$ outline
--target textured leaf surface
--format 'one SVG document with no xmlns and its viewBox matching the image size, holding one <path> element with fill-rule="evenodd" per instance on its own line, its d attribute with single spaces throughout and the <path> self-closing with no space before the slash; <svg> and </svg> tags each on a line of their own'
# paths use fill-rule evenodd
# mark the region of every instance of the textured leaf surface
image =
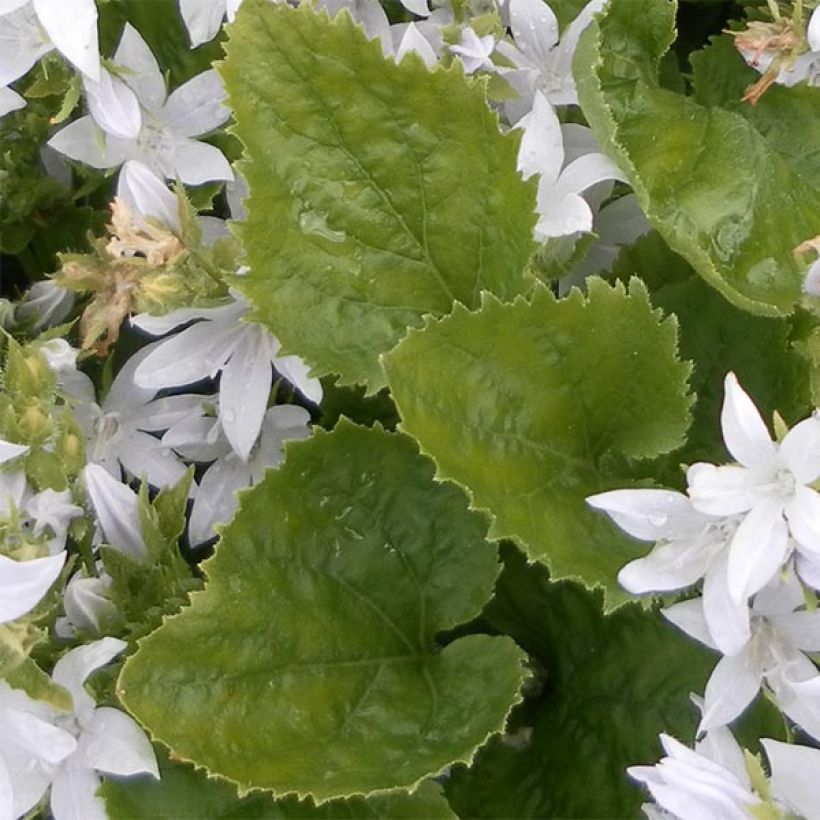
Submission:
<svg viewBox="0 0 820 820">
<path fill-rule="evenodd" d="M 727 110 L 708 107 L 658 86 L 657 66 L 674 38 L 675 3 L 664 0 L 612 0 L 600 18 L 585 31 L 576 54 L 575 66 L 581 105 L 597 137 L 626 173 L 650 221 L 672 247 L 692 264 L 695 270 L 736 305 L 753 312 L 772 315 L 789 314 L 801 294 L 802 271 L 791 252 L 801 241 L 820 233 L 820 196 L 744 117 Z"/>
<path fill-rule="evenodd" d="M 236 118 L 236 129 L 250 160 L 244 170 L 251 188 L 247 221 L 240 229 L 251 271 L 237 283 L 256 307 L 254 318 L 267 324 L 290 352 L 301 354 L 318 374 L 340 373 L 342 382 L 366 382 L 373 391 L 384 383 L 377 356 L 392 347 L 425 313 L 448 314 L 455 299 L 474 307 L 483 288 L 507 300 L 522 291 L 534 220 L 534 186 L 523 182 L 515 170 L 519 135 L 500 135 L 496 116 L 486 105 L 482 84 L 464 78 L 457 61 L 451 69 L 430 72 L 414 54 L 397 64 L 384 58 L 379 41 L 369 41 L 346 12 L 333 19 L 305 5 L 298 10 L 261 0 L 244 2 L 231 34 L 222 71 Z"/>
<path fill-rule="evenodd" d="M 624 280 L 636 274 L 649 288 L 652 302 L 666 313 L 674 313 L 679 323 L 681 355 L 694 363 L 691 386 L 697 397 L 693 412 L 693 423 L 688 433 L 686 445 L 649 468 L 654 478 L 667 486 L 683 487 L 685 476 L 679 465 L 701 461 L 720 462 L 732 460 L 723 443 L 719 419 L 724 396 L 723 382 L 727 371 L 733 371 L 767 420 L 776 409 L 790 425 L 807 416 L 812 410 L 809 392 L 809 362 L 791 343 L 792 328 L 788 319 L 752 315 L 735 307 L 697 276 L 687 262 L 671 250 L 656 232 L 639 239 L 633 246 L 622 250 L 613 272 Z"/>
<path fill-rule="evenodd" d="M 124 781 L 108 779 L 103 783 L 100 792 L 111 820 L 292 820 L 366 820 L 402 818 L 424 820 L 444 820 L 455 817 L 438 785 L 431 782 L 423 782 L 414 794 L 392 793 L 366 798 L 330 801 L 318 807 L 311 801 L 292 798 L 273 799 L 270 794 L 255 792 L 243 798 L 238 796 L 235 788 L 228 783 L 208 778 L 188 764 L 172 763 L 159 752 L 161 780 L 150 778 L 130 778 Z"/>
<path fill-rule="evenodd" d="M 191 760 L 244 786 L 327 799 L 413 785 L 456 759 L 468 759 L 490 733 L 501 730 L 522 682 L 521 653 L 510 639 L 473 635 L 438 648 L 435 635 L 475 616 L 489 596 L 498 570 L 496 550 L 483 539 L 485 524 L 457 488 L 433 482 L 433 465 L 419 454 L 409 437 L 354 426 L 343 420 L 331 434 L 316 432 L 310 441 L 289 446 L 286 464 L 242 497 L 241 511 L 224 531 L 215 557 L 204 565 L 209 579 L 206 591 L 192 595 L 192 605 L 141 642 L 137 653 L 125 664 L 119 684 L 120 695 L 129 710 L 178 757 Z"/>
<path fill-rule="evenodd" d="M 653 457 L 680 447 L 689 421 L 690 398 L 685 394 L 689 366 L 678 361 L 675 319 L 661 320 L 651 307 L 642 284 L 635 280 L 628 294 L 621 284 L 612 289 L 600 280 L 591 279 L 588 300 L 575 289 L 568 298 L 557 302 L 547 289 L 537 288 L 530 304 L 522 299 L 508 306 L 489 298 L 477 314 L 459 308 L 449 317 L 410 334 L 385 360 L 385 368 L 403 420 L 402 424 L 436 460 L 442 477 L 453 479 L 471 490 L 475 507 L 488 509 L 495 518 L 489 534 L 494 538 L 512 537 L 523 544 L 531 558 L 546 561 L 556 577 L 574 576 L 589 584 L 607 584 L 610 603 L 623 597 L 614 584 L 618 569 L 642 550 L 642 546 L 618 534 L 585 504 L 585 496 L 631 483 L 629 463 L 623 457 Z"/>
<path fill-rule="evenodd" d="M 771 149 L 779 154 L 795 168 L 804 181 L 816 189 L 820 188 L 820 88 L 802 83 L 792 87 L 772 85 L 755 106 L 741 101 L 745 90 L 760 77 L 759 73 L 747 65 L 735 48 L 731 35 L 722 35 L 713 39 L 708 47 L 692 55 L 692 61 L 696 100 L 704 105 L 722 107 L 740 114 L 766 139 Z"/>
<path fill-rule="evenodd" d="M 691 744 L 699 718 L 688 693 L 701 692 L 717 657 L 675 629 L 658 614 L 630 604 L 607 618 L 601 615 L 601 597 L 569 582 L 552 583 L 539 565 L 527 565 L 518 551 L 504 548 L 505 568 L 483 618 L 498 630 L 512 635 L 540 660 L 546 671 L 542 691 L 533 694 L 512 716 L 512 730 L 505 739 L 496 738 L 480 751 L 472 768 L 456 766 L 445 787 L 452 806 L 461 818 L 637 818 L 646 796 L 625 774 L 626 766 L 657 761 L 661 754 L 658 735 L 663 730 Z M 782 722 L 771 708 L 762 719 L 758 708 L 754 730 L 781 736 Z"/>
</svg>

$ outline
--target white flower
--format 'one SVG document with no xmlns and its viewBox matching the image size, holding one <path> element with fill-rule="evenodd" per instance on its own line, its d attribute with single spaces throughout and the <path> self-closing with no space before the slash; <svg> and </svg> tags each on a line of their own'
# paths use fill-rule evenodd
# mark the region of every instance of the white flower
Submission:
<svg viewBox="0 0 820 820">
<path fill-rule="evenodd" d="M 113 601 L 108 597 L 113 581 L 99 562 L 97 568 L 99 573 L 97 577 L 89 577 L 83 569 L 72 576 L 64 590 L 63 603 L 66 617 L 57 619 L 55 630 L 60 637 L 75 637 L 78 630 L 95 634 L 102 634 L 108 625 L 117 618 L 118 610 Z"/>
<path fill-rule="evenodd" d="M 194 395 L 182 395 L 153 399 L 157 389 L 138 386 L 134 381 L 134 372 L 157 348 L 157 344 L 151 344 L 132 355 L 121 368 L 101 406 L 94 402 L 93 387 L 89 379 L 84 379 L 85 389 L 74 409 L 76 418 L 87 439 L 87 458 L 91 462 L 102 466 L 113 476 L 119 480 L 122 466 L 130 475 L 140 478 L 145 477 L 150 484 L 159 487 L 175 484 L 185 475 L 186 468 L 175 455 L 148 431 L 164 431 L 198 407 L 201 397 Z"/>
<path fill-rule="evenodd" d="M 495 48 L 495 38 L 491 35 L 479 37 L 469 25 L 462 30 L 460 45 L 450 46 L 450 50 L 461 58 L 465 73 L 470 74 L 482 69 L 494 72 L 495 67 L 490 58 Z"/>
<path fill-rule="evenodd" d="M 96 85 L 86 85 L 91 116 L 81 117 L 58 132 L 47 144 L 69 157 L 99 168 L 115 168 L 128 159 L 137 159 L 160 176 L 196 185 L 212 180 L 232 180 L 233 173 L 227 160 L 218 148 L 192 139 L 215 129 L 228 119 L 230 112 L 223 104 L 226 94 L 215 70 L 204 71 L 167 95 L 164 78 L 152 53 L 140 35 L 127 23 L 113 61 L 124 70 L 119 77 L 105 74 Z"/>
<path fill-rule="evenodd" d="M 322 397 L 321 385 L 317 379 L 309 377 L 306 365 L 296 356 L 278 357 L 279 342 L 259 324 L 241 321 L 250 309 L 247 303 L 235 295 L 235 302 L 216 308 L 178 310 L 160 318 L 142 314 L 131 318 L 132 324 L 153 336 L 165 333 L 195 319 L 203 320 L 158 343 L 152 353 L 139 364 L 134 372 L 134 381 L 142 388 L 161 389 L 192 383 L 221 374 L 219 398 L 219 416 L 223 429 L 235 452 L 246 462 L 262 427 L 272 381 L 272 365 L 310 400 L 318 403 Z"/>
<path fill-rule="evenodd" d="M 559 43 L 558 21 L 549 6 L 541 0 L 510 0 L 509 9 L 511 27 L 515 45 L 502 41 L 498 46 L 498 51 L 514 63 L 517 68 L 504 70 L 504 76 L 520 95 L 519 99 L 504 106 L 510 121 L 514 122 L 532 108 L 535 93 L 539 91 L 554 105 L 578 104 L 572 69 L 573 57 L 581 34 L 596 13 L 602 9 L 607 0 L 591 0 L 564 31 Z"/>
<path fill-rule="evenodd" d="M 189 539 L 194 546 L 214 536 L 213 525 L 230 521 L 237 507 L 236 491 L 260 482 L 267 468 L 277 466 L 282 460 L 285 440 L 308 438 L 310 431 L 308 424 L 310 417 L 305 409 L 295 405 L 277 405 L 269 409 L 265 415 L 258 444 L 248 460 L 242 460 L 232 451 L 218 459 L 206 472 L 201 481 L 195 497 L 189 527 Z"/>
<path fill-rule="evenodd" d="M 669 735 L 661 734 L 660 739 L 666 755 L 655 766 L 633 766 L 626 769 L 629 775 L 646 786 L 659 806 L 678 820 L 749 820 L 754 807 L 762 802 L 752 790 L 748 774 L 745 769 L 742 752 L 727 730 L 724 734 L 709 733 L 707 742 L 696 744 L 694 752 Z"/>
<path fill-rule="evenodd" d="M 532 111 L 521 119 L 515 126 L 524 130 L 518 157 L 518 168 L 525 180 L 538 173 L 539 179 L 536 205 L 539 216 L 535 229 L 536 238 L 542 240 L 547 238 L 571 234 L 580 231 L 591 231 L 593 223 L 593 211 L 580 193 L 603 181 L 624 180 L 623 175 L 605 155 L 596 151 L 581 154 L 564 167 L 565 153 L 564 138 L 560 122 L 551 104 L 541 92 L 536 91 Z"/>
<path fill-rule="evenodd" d="M 66 552 L 22 561 L 17 561 L 0 554 L 0 623 L 6 623 L 18 619 L 36 607 L 57 579 L 65 563 Z"/>
<path fill-rule="evenodd" d="M 779 576 L 756 595 L 752 604 L 750 637 L 746 644 L 734 654 L 723 657 L 716 666 L 706 686 L 701 730 L 708 730 L 730 723 L 752 702 L 764 680 L 772 691 L 781 710 L 813 736 L 820 738 L 820 680 L 817 669 L 804 653 L 820 651 L 820 612 L 794 611 L 804 603 L 801 587 L 791 572 L 785 580 Z M 665 616 L 692 637 L 713 649 L 718 649 L 703 613 L 703 601 L 699 598 L 673 605 L 662 612 Z"/>
<path fill-rule="evenodd" d="M 33 533 L 35 537 L 50 533 L 50 537 L 47 543 L 50 555 L 55 555 L 62 551 L 65 547 L 69 525 L 74 518 L 83 515 L 83 508 L 73 503 L 70 490 L 58 491 L 47 489 L 30 497 L 23 506 L 23 512 L 34 520 Z"/>
<path fill-rule="evenodd" d="M 26 73 L 40 57 L 55 48 L 86 76 L 94 80 L 99 79 L 100 65 L 97 29 L 97 10 L 94 0 L 14 0 L 0 0 L 0 86 L 4 86 Z"/>
<path fill-rule="evenodd" d="M 48 327 L 57 325 L 65 319 L 70 312 L 74 302 L 73 294 L 50 280 L 46 280 L 34 283 L 26 293 L 22 301 L 18 303 L 14 313 L 15 324 L 36 333 Z"/>
<path fill-rule="evenodd" d="M 213 39 L 221 27 L 222 21 L 226 14 L 229 22 L 233 22 L 237 11 L 243 0 L 180 0 L 179 5 L 181 14 L 191 40 L 191 47 L 195 47 Z"/>
<path fill-rule="evenodd" d="M 812 820 L 820 817 L 820 789 L 818 789 L 818 777 L 820 777 L 820 750 L 782 742 L 771 739 L 761 739 L 769 761 L 771 773 L 771 786 L 774 796 L 787 805 L 795 815 Z"/>
<path fill-rule="evenodd" d="M 725 378 L 725 397 L 721 418 L 723 437 L 728 450 L 740 464 L 720 467 L 703 463 L 692 465 L 688 471 L 689 495 L 695 508 L 707 514 L 727 516 L 745 514 L 730 544 L 727 567 L 729 592 L 736 603 L 741 603 L 767 583 L 787 560 L 790 549 L 790 532 L 799 553 L 804 553 L 810 562 L 820 562 L 820 495 L 808 485 L 820 477 L 820 420 L 814 417 L 806 419 L 790 430 L 779 445 L 773 442 L 760 415 L 749 397 L 740 387 L 734 374 L 730 372 Z"/>
</svg>

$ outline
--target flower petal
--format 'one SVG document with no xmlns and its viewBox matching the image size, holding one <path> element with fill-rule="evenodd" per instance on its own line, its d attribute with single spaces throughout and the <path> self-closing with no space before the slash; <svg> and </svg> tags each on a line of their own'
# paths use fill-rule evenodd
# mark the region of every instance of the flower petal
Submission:
<svg viewBox="0 0 820 820">
<path fill-rule="evenodd" d="M 66 553 L 62 552 L 56 555 L 33 559 L 19 562 L 0 554 L 0 623 L 9 622 L 21 617 L 33 609 L 42 599 L 59 576 L 66 559 Z"/>
<path fill-rule="evenodd" d="M 219 417 L 225 434 L 234 450 L 243 461 L 247 461 L 260 432 L 267 407 L 272 379 L 271 350 L 270 338 L 261 327 L 246 326 L 242 330 L 242 335 L 221 375 L 219 399 Z"/>
<path fill-rule="evenodd" d="M 102 782 L 92 769 L 77 765 L 70 768 L 63 768 L 56 776 L 52 784 L 50 807 L 54 820 L 109 820 L 103 799 L 96 794 Z"/>
<path fill-rule="evenodd" d="M 169 448 L 158 439 L 146 433 L 138 431 L 131 431 L 122 437 L 118 445 L 117 455 L 124 468 L 134 477 L 145 480 L 153 487 L 169 487 L 179 482 L 186 473 L 186 467 Z"/>
<path fill-rule="evenodd" d="M 129 160 L 123 166 L 119 176 L 117 194 L 134 212 L 145 218 L 155 219 L 177 234 L 181 230 L 179 211 L 179 204 L 177 198 L 149 168 L 137 160 Z"/>
<path fill-rule="evenodd" d="M 668 620 L 691 637 L 712 649 L 717 649 L 705 619 L 703 603 L 699 597 L 672 605 L 661 610 L 661 614 Z"/>
<path fill-rule="evenodd" d="M 26 100 L 20 95 L 10 88 L 3 86 L 0 90 L 0 118 L 16 110 L 19 110 L 26 106 Z"/>
<path fill-rule="evenodd" d="M 564 168 L 559 179 L 559 185 L 564 190 L 579 194 L 601 182 L 617 180 L 625 181 L 624 175 L 610 159 L 600 152 L 593 152 L 577 157 Z"/>
<path fill-rule="evenodd" d="M 210 69 L 197 75 L 173 91 L 168 98 L 160 114 L 160 118 L 165 127 L 175 134 L 186 137 L 193 137 L 210 132 L 222 125 L 231 115 L 230 109 L 223 104 L 227 97 L 222 81 L 216 71 Z"/>
<path fill-rule="evenodd" d="M 52 45 L 43 36 L 31 7 L 26 6 L 0 17 L 0 86 L 5 86 L 26 74 L 40 57 L 52 50 Z"/>
<path fill-rule="evenodd" d="M 189 34 L 192 48 L 200 45 L 211 40 L 215 37 L 221 26 L 225 13 L 225 0 L 180 0 L 179 6 L 182 17 Z"/>
<path fill-rule="evenodd" d="M 251 484 L 251 473 L 249 467 L 233 453 L 215 462 L 206 472 L 201 481 L 195 497 L 189 525 L 189 540 L 193 546 L 204 542 L 215 536 L 213 528 L 217 523 L 229 523 L 237 507 L 236 491 Z"/>
<path fill-rule="evenodd" d="M 815 9 L 812 13 L 808 24 L 807 37 L 810 49 L 815 52 L 820 51 L 820 9 Z"/>
<path fill-rule="evenodd" d="M 776 574 L 788 556 L 788 528 L 782 514 L 782 503 L 777 499 L 768 499 L 755 505 L 739 525 L 729 548 L 727 573 L 729 593 L 735 604 L 744 604 L 749 597 L 764 587 Z"/>
<path fill-rule="evenodd" d="M 133 89 L 142 105 L 147 109 L 155 113 L 159 111 L 166 98 L 166 89 L 163 77 L 153 53 L 139 33 L 130 23 L 126 23 L 119 45 L 114 56 L 115 63 L 129 70 L 123 76 L 123 80 Z"/>
<path fill-rule="evenodd" d="M 310 376 L 310 367 L 298 356 L 293 355 L 282 357 L 273 356 L 273 364 L 277 371 L 304 395 L 308 400 L 316 404 L 321 402 L 323 395 L 322 385 L 319 379 Z"/>
<path fill-rule="evenodd" d="M 788 466 L 800 484 L 810 484 L 820 476 L 820 420 L 813 416 L 798 423 L 787 433 L 780 445 L 779 451 L 782 459 Z"/>
<path fill-rule="evenodd" d="M 101 465 L 89 464 L 82 470 L 88 493 L 95 510 L 106 543 L 138 561 L 146 560 L 148 554 L 147 548 L 143 539 L 137 510 L 138 496 L 130 488 L 114 478 Z"/>
<path fill-rule="evenodd" d="M 97 29 L 97 9 L 94 0 L 74 0 L 70 3 L 60 0 L 34 0 L 34 8 L 40 21 L 57 49 L 77 68 L 89 78 L 96 81 L 100 76 L 100 60 Z"/>
<path fill-rule="evenodd" d="M 428 5 L 427 0 L 399 0 L 405 9 L 420 17 L 428 17 L 431 13 Z"/>
<path fill-rule="evenodd" d="M 704 696 L 704 709 L 699 731 L 705 731 L 728 724 L 742 713 L 758 693 L 762 679 L 762 671 L 749 651 L 742 651 L 733 656 L 723 657 L 716 666 L 707 684 Z"/>
<path fill-rule="evenodd" d="M 713 559 L 713 551 L 709 542 L 701 543 L 696 541 L 689 545 L 679 541 L 667 542 L 662 541 L 655 546 L 647 556 L 631 561 L 620 570 L 618 577 L 619 584 L 630 593 L 638 595 L 650 592 L 659 592 L 683 589 L 696 583 L 706 572 Z"/>
<path fill-rule="evenodd" d="M 724 441 L 731 454 L 742 466 L 777 470 L 779 463 L 776 447 L 772 441 L 765 424 L 752 400 L 740 386 L 735 374 L 730 372 L 724 379 L 725 396 L 721 416 L 721 423 Z"/>
<path fill-rule="evenodd" d="M 155 753 L 145 733 L 129 715 L 117 709 L 105 707 L 95 709 L 83 729 L 79 745 L 86 759 L 95 770 L 119 776 L 128 776 L 140 774 L 149 774 L 159 780 L 159 774 Z"/>
<path fill-rule="evenodd" d="M 91 116 L 84 116 L 70 123 L 55 134 L 47 144 L 57 151 L 72 159 L 99 169 L 116 168 L 125 161 L 132 146 L 131 142 L 107 135 L 97 126 Z"/>
<path fill-rule="evenodd" d="M 127 642 L 111 637 L 105 637 L 91 643 L 83 645 L 71 650 L 60 658 L 55 665 L 52 675 L 53 680 L 67 689 L 73 698 L 74 710 L 81 723 L 90 718 L 94 709 L 94 700 L 85 689 L 84 684 L 91 673 L 107 664 L 127 647 Z"/>
<path fill-rule="evenodd" d="M 432 68 L 437 63 L 437 58 L 434 50 L 429 42 L 423 35 L 414 23 L 410 23 L 407 27 L 402 37 L 396 50 L 395 57 L 397 63 L 401 62 L 404 56 L 409 52 L 413 52 L 420 56 L 423 61 L 428 68 Z M 422 3 L 426 8 L 426 0 L 416 0 Z"/>
<path fill-rule="evenodd" d="M 767 678 L 775 694 L 778 705 L 783 712 L 806 732 L 816 740 L 820 740 L 820 674 L 816 674 L 817 670 L 806 657 L 805 666 L 806 673 L 811 668 L 815 674 L 810 678 L 802 680 L 790 680 L 783 675 L 772 678 Z"/>
<path fill-rule="evenodd" d="M 798 484 L 795 488 L 794 497 L 788 501 L 785 507 L 785 513 L 792 536 L 798 544 L 798 548 L 808 552 L 816 559 L 820 559 L 820 494 L 808 487 Z"/>
<path fill-rule="evenodd" d="M 107 133 L 118 138 L 128 140 L 136 139 L 142 127 L 142 118 L 138 101 L 133 91 L 123 81 L 106 70 L 102 70 L 99 81 L 85 80 L 86 97 L 90 112 L 97 124 Z"/>
<path fill-rule="evenodd" d="M 0 464 L 3 464 L 16 458 L 28 452 L 29 448 L 27 445 L 22 445 L 13 443 L 0 439 Z"/>
<path fill-rule="evenodd" d="M 524 130 L 519 148 L 517 166 L 525 180 L 538 173 L 553 183 L 557 182 L 564 160 L 564 145 L 562 132 L 559 120 L 551 104 L 540 91 L 535 91 L 532 112 L 523 118 L 514 126 Z"/>
<path fill-rule="evenodd" d="M 511 28 L 516 45 L 529 59 L 534 66 L 547 62 L 551 51 L 558 42 L 559 30 L 557 18 L 550 7 L 541 0 L 510 0 L 509 7 Z"/>
<path fill-rule="evenodd" d="M 184 184 L 197 185 L 210 181 L 233 180 L 234 176 L 230 164 L 222 152 L 214 146 L 185 137 L 172 136 L 167 143 L 167 152 L 156 156 L 166 177 L 170 179 L 179 178 Z"/>
<path fill-rule="evenodd" d="M 774 796 L 785 802 L 796 815 L 808 818 L 820 818 L 820 791 L 817 787 L 817 779 L 820 772 L 820 750 L 769 739 L 761 739 L 761 743 L 765 749 L 771 773 L 771 785 Z"/>
<path fill-rule="evenodd" d="M 717 466 L 705 463 L 697 463 L 690 466 L 687 472 L 688 492 L 694 508 L 704 513 L 719 516 L 727 516 L 745 512 L 751 509 L 760 497 L 758 486 L 760 477 L 758 473 L 740 466 Z"/>
<path fill-rule="evenodd" d="M 691 501 L 683 494 L 675 491 L 658 489 L 629 489 L 605 492 L 587 497 L 586 502 L 593 508 L 605 511 L 621 529 L 636 538 L 647 541 L 655 541 L 691 534 L 696 535 L 711 521 L 708 517 L 694 510 Z"/>
<path fill-rule="evenodd" d="M 714 564 L 706 575 L 702 596 L 704 615 L 709 631 L 716 646 L 723 655 L 733 655 L 740 651 L 751 639 L 751 629 L 749 608 L 745 600 L 739 603 L 733 600 L 729 592 L 727 573 L 727 556 L 725 552 Z"/>
</svg>

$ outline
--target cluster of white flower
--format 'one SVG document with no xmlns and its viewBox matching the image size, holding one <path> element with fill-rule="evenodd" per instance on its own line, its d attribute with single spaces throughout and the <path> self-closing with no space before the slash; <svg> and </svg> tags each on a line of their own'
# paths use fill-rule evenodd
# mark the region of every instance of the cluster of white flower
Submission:
<svg viewBox="0 0 820 820">
<path fill-rule="evenodd" d="M 633 537 L 656 544 L 648 555 L 626 565 L 618 575 L 622 587 L 635 594 L 668 592 L 688 589 L 702 580 L 701 595 L 665 608 L 662 613 L 684 632 L 722 655 L 705 688 L 699 732 L 714 736 L 742 714 L 763 687 L 785 715 L 816 740 L 820 740 L 820 671 L 806 653 L 820 652 L 820 614 L 815 607 L 820 584 L 820 494 L 815 486 L 820 476 L 820 416 L 804 419 L 774 442 L 754 404 L 731 372 L 726 378 L 721 423 L 725 445 L 737 463 L 721 466 L 697 462 L 687 471 L 688 495 L 663 489 L 616 490 L 588 497 L 588 504 L 609 514 L 615 523 Z M 735 779 L 723 779 L 713 798 L 707 798 L 702 778 L 690 777 L 670 785 L 671 772 L 682 772 L 693 754 L 671 740 L 664 740 L 671 761 L 652 770 L 639 769 L 632 773 L 648 785 L 659 804 L 679 817 L 739 816 L 737 805 L 752 801 L 747 784 L 740 789 Z M 734 813 L 721 814 L 717 808 L 720 800 L 735 807 Z M 707 814 L 697 814 L 698 801 L 712 801 Z M 806 766 L 816 766 L 818 753 L 805 752 Z M 820 814 L 820 799 L 814 795 L 812 817 Z M 809 798 L 804 794 L 788 804 L 795 806 Z M 681 808 L 690 797 L 693 802 L 685 812 Z M 714 762 L 719 758 L 698 750 Z"/>
</svg>

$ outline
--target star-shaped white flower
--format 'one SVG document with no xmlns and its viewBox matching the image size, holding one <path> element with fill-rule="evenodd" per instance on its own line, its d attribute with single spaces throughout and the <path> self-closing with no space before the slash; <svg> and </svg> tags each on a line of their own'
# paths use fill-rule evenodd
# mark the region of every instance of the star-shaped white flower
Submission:
<svg viewBox="0 0 820 820">
<path fill-rule="evenodd" d="M 24 75 L 39 58 L 55 48 L 82 73 L 92 80 L 99 80 L 100 66 L 97 27 L 97 9 L 93 0 L 0 0 L 0 86 L 4 86 Z"/>
<path fill-rule="evenodd" d="M 536 91 L 532 110 L 517 123 L 516 127 L 524 130 L 518 157 L 518 168 L 525 180 L 539 174 L 536 208 L 540 217 L 533 232 L 539 240 L 585 231 L 592 231 L 593 211 L 581 193 L 601 182 L 626 179 L 610 159 L 598 151 L 583 153 L 565 165 L 564 135 L 558 118 L 551 104 L 541 92 Z"/>
<path fill-rule="evenodd" d="M 100 168 L 115 168 L 128 159 L 137 159 L 160 176 L 193 185 L 213 180 L 233 180 L 233 173 L 227 160 L 219 149 L 192 138 L 208 133 L 223 124 L 231 114 L 223 104 L 225 92 L 218 75 L 212 69 L 201 73 L 167 95 L 164 78 L 154 57 L 144 40 L 130 24 L 126 25 L 113 62 L 123 70 L 119 77 L 104 71 L 98 83 L 86 83 L 86 91 L 91 115 L 75 120 L 52 137 L 48 144 L 70 158 Z"/>
<path fill-rule="evenodd" d="M 479 37 L 471 27 L 467 26 L 462 31 L 460 44 L 450 46 L 450 51 L 460 57 L 466 74 L 471 74 L 479 70 L 495 71 L 495 67 L 490 58 L 495 48 L 495 38 L 491 35 Z"/>
<path fill-rule="evenodd" d="M 784 578 L 778 576 L 754 597 L 751 612 L 751 634 L 746 644 L 736 654 L 724 656 L 715 667 L 706 686 L 701 730 L 707 731 L 731 722 L 742 713 L 758 693 L 764 680 L 772 691 L 781 710 L 812 736 L 820 738 L 820 673 L 805 653 L 820 651 L 820 612 L 810 612 L 802 608 L 804 603 L 803 592 L 793 573 Z M 662 612 L 672 622 L 692 637 L 713 649 L 719 649 L 703 614 L 703 599 L 697 598 L 670 606 Z"/>
<path fill-rule="evenodd" d="M 706 740 L 697 744 L 693 751 L 669 735 L 661 734 L 660 739 L 666 755 L 655 766 L 633 766 L 626 769 L 629 776 L 646 786 L 659 807 L 670 815 L 649 815 L 654 816 L 670 816 L 679 820 L 749 820 L 753 809 L 762 802 L 752 789 L 749 776 L 745 768 L 742 751 L 728 730 L 714 730 L 708 734 Z"/>
<path fill-rule="evenodd" d="M 700 463 L 691 466 L 687 474 L 689 495 L 695 508 L 707 514 L 721 516 L 744 515 L 729 548 L 727 570 L 729 591 L 734 601 L 739 604 L 763 587 L 788 559 L 791 544 L 812 563 L 820 562 L 820 495 L 810 485 L 820 477 L 820 419 L 813 417 L 803 420 L 790 430 L 778 445 L 772 440 L 760 415 L 749 396 L 742 390 L 734 374 L 730 372 L 725 378 L 725 397 L 721 418 L 723 436 L 727 449 L 739 464 L 723 466 Z"/>
<path fill-rule="evenodd" d="M 144 314 L 132 317 L 132 324 L 152 335 L 164 334 L 194 320 L 202 320 L 156 344 L 153 352 L 140 363 L 134 372 L 135 383 L 142 388 L 158 389 L 190 384 L 220 374 L 219 417 L 226 436 L 237 455 L 246 462 L 261 430 L 272 383 L 272 367 L 299 389 L 309 400 L 318 403 L 323 396 L 319 380 L 310 377 L 307 366 L 296 356 L 278 357 L 279 341 L 260 325 L 242 320 L 249 310 L 248 304 L 234 293 L 234 301 L 221 307 L 202 309 L 182 309 L 158 318 Z"/>
<path fill-rule="evenodd" d="M 578 100 L 572 69 L 572 61 L 581 34 L 591 21 L 594 14 L 602 9 L 607 0 L 591 0 L 567 27 L 559 39 L 558 21 L 550 7 L 541 0 L 509 0 L 510 23 L 515 45 L 502 40 L 498 45 L 498 51 L 510 60 L 517 68 L 504 70 L 504 76 L 520 95 L 518 99 L 504 106 L 511 121 L 515 122 L 532 108 L 535 93 L 539 91 L 554 105 L 577 104 Z"/>
<path fill-rule="evenodd" d="M 24 815 L 41 799 L 51 785 L 50 807 L 54 820 L 104 820 L 108 817 L 103 800 L 96 793 L 101 783 L 98 772 L 120 776 L 147 774 L 159 779 L 155 754 L 147 737 L 132 718 L 120 710 L 108 707 L 97 707 L 83 685 L 90 674 L 108 663 L 128 646 L 125 642 L 107 637 L 72 650 L 59 659 L 52 673 L 52 680 L 66 689 L 72 698 L 73 710 L 66 714 L 38 701 L 0 681 L 0 811 L 11 808 L 4 816 L 17 817 Z"/>
</svg>

